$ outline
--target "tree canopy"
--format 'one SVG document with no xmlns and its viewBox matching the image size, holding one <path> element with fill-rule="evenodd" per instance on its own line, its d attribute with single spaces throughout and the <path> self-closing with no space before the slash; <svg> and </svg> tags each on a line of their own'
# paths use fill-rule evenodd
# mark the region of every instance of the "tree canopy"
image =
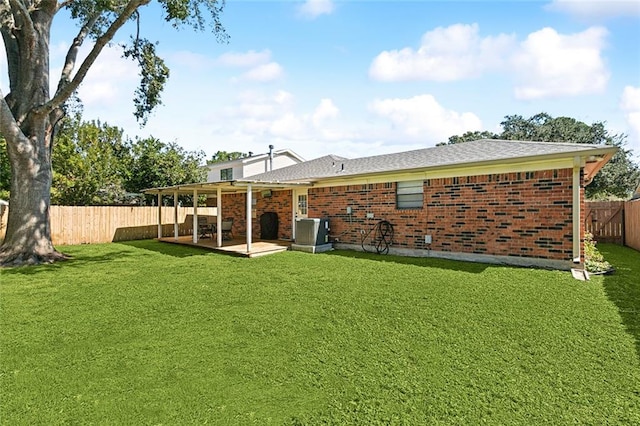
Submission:
<svg viewBox="0 0 640 426">
<path fill-rule="evenodd" d="M 139 67 L 140 85 L 133 96 L 134 114 L 141 123 L 145 123 L 149 113 L 161 103 L 161 93 L 169 75 L 169 69 L 156 52 L 156 43 L 144 37 L 140 23 L 143 19 L 142 8 L 150 4 L 150 0 L 1 0 L 0 5 L 0 28 L 6 53 L 9 91 L 6 95 L 0 89 L 0 134 L 4 137 L 10 172 L 10 208 L 5 238 L 0 250 L 0 265 L 16 265 L 49 262 L 65 258 L 52 247 L 49 210 L 51 202 L 52 169 L 55 135 L 65 115 L 64 104 L 74 94 L 105 47 L 113 41 L 115 35 L 129 23 L 135 24 L 127 27 L 131 32 L 129 42 L 122 46 L 124 56 L 135 61 Z M 197 30 L 209 28 L 218 39 L 224 41 L 228 37 L 220 21 L 225 0 L 157 0 L 166 21 L 176 27 L 189 26 Z M 53 78 L 50 74 L 50 33 L 53 21 L 61 16 L 69 16 L 69 26 L 76 25 L 77 33 L 68 42 L 69 47 L 60 74 Z M 89 54 L 81 61 L 78 56 L 82 45 L 89 45 Z M 70 141 L 63 141 L 61 150 L 70 149 Z M 51 94 L 51 81 L 57 83 Z M 112 172 L 103 170 L 104 177 Z M 58 13 L 67 9 L 68 15 Z"/>
<path fill-rule="evenodd" d="M 591 126 L 585 123 L 569 117 L 553 117 L 546 113 L 540 113 L 526 119 L 520 115 L 505 116 L 501 124 L 503 131 L 498 134 L 486 131 L 478 132 L 468 132 L 460 136 L 456 135 L 450 137 L 448 141 L 439 145 L 460 143 L 478 139 L 491 138 L 510 140 L 565 142 L 610 145 L 620 148 L 614 156 L 595 177 L 585 190 L 586 197 L 590 199 L 628 198 L 640 182 L 640 167 L 634 163 L 631 150 L 625 148 L 627 135 L 621 134 L 613 134 L 606 129 L 605 122 L 594 122 Z"/>
<path fill-rule="evenodd" d="M 212 164 L 229 161 L 248 157 L 249 154 L 236 151 L 232 152 L 222 151 L 218 151 L 212 155 L 211 159 L 207 161 L 207 164 Z"/>
<path fill-rule="evenodd" d="M 79 113 L 61 123 L 56 140 L 56 149 L 53 154 L 53 181 L 51 195 L 52 204 L 65 205 L 97 205 L 124 204 L 145 199 L 140 194 L 141 190 L 152 187 L 167 186 L 203 181 L 206 176 L 204 165 L 204 153 L 200 151 L 188 152 L 174 143 L 165 143 L 154 137 L 139 138 L 134 141 L 125 138 L 121 129 L 99 121 L 83 121 Z M 183 202 L 187 202 L 187 197 L 183 197 Z"/>
</svg>

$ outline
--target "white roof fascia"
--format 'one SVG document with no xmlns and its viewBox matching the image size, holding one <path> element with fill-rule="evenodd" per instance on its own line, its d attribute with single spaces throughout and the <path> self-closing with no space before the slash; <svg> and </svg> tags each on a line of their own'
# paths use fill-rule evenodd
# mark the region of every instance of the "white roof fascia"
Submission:
<svg viewBox="0 0 640 426">
<path fill-rule="evenodd" d="M 261 154 L 253 155 L 250 157 L 245 157 L 233 160 L 215 163 L 207 165 L 207 168 L 211 169 L 223 167 L 227 166 L 226 167 L 237 164 L 246 164 L 252 162 L 265 160 L 269 157 L 269 153 L 263 153 Z M 305 159 L 289 149 L 283 149 L 272 152 L 276 156 L 287 155 L 299 161 L 304 163 Z"/>
</svg>

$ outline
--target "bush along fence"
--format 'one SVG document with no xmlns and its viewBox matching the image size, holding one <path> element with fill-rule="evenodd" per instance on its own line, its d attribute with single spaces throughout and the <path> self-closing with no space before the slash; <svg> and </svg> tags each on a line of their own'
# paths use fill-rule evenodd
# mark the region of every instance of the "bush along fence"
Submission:
<svg viewBox="0 0 640 426">
<path fill-rule="evenodd" d="M 154 238 L 158 237 L 158 214 L 161 209 L 162 221 L 162 236 L 173 235 L 174 207 L 128 206 L 51 206 L 50 213 L 52 240 L 55 245 L 89 244 Z M 179 235 L 191 235 L 193 231 L 193 207 L 178 207 Z M 216 208 L 212 207 L 198 207 L 198 216 L 207 216 L 209 222 L 215 222 Z M 0 241 L 5 237 L 8 209 L 5 208 L 0 218 Z"/>
</svg>

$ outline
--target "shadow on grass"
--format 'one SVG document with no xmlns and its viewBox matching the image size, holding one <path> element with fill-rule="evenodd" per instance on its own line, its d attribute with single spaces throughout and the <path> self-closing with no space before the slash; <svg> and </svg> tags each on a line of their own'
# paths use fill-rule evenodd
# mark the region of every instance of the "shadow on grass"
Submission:
<svg viewBox="0 0 640 426">
<path fill-rule="evenodd" d="M 604 276 L 604 289 L 607 296 L 617 307 L 621 318 L 628 332 L 634 337 L 636 350 L 640 358 L 640 252 L 630 248 L 609 244 L 598 244 L 598 248 L 604 256 L 606 260 L 613 264 L 616 270 L 614 274 Z"/>
<path fill-rule="evenodd" d="M 146 250 L 174 257 L 181 258 L 208 254 L 212 251 L 197 247 L 162 242 L 154 240 L 135 240 L 133 241 L 129 241 L 114 243 L 143 250 Z"/>
<path fill-rule="evenodd" d="M 3 268 L 1 272 L 4 275 L 32 275 L 44 273 L 49 273 L 63 269 L 83 267 L 89 264 L 93 264 L 116 261 L 138 256 L 144 255 L 144 252 L 128 249 L 121 249 L 121 245 L 139 250 L 145 250 L 179 258 L 208 254 L 210 252 L 201 248 L 162 243 L 154 240 L 136 240 L 132 241 L 104 244 L 100 244 L 104 249 L 99 250 L 100 254 L 94 254 L 83 253 L 75 255 L 66 252 L 65 247 L 61 247 L 60 251 L 69 257 L 67 260 L 59 261 L 52 264 L 47 264 L 31 266 L 23 266 L 11 268 Z"/>
<path fill-rule="evenodd" d="M 60 251 L 69 257 L 67 259 L 50 264 L 34 265 L 28 265 L 2 269 L 2 275 L 31 275 L 56 271 L 66 268 L 71 268 L 83 266 L 87 264 L 109 262 L 131 256 L 136 254 L 129 251 L 122 250 L 110 251 L 95 256 L 89 255 L 80 255 L 78 256 L 70 255 L 62 248 Z"/>
<path fill-rule="evenodd" d="M 330 256 L 338 256 L 351 258 L 372 260 L 382 262 L 391 262 L 399 264 L 410 265 L 442 269 L 462 272 L 475 273 L 481 273 L 492 265 L 481 263 L 470 262 L 436 258 L 432 257 L 410 257 L 391 255 L 384 255 L 373 253 L 345 250 L 336 250 L 323 253 Z"/>
</svg>

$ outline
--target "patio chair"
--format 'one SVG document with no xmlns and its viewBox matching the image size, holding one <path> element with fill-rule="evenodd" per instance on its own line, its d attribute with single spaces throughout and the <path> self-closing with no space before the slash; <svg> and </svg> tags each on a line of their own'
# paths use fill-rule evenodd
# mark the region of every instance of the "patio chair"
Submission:
<svg viewBox="0 0 640 426">
<path fill-rule="evenodd" d="M 221 224 L 221 231 L 223 240 L 225 239 L 229 240 L 233 239 L 232 229 L 233 225 L 233 218 L 229 218 L 224 220 L 223 220 Z"/>
<path fill-rule="evenodd" d="M 214 233 L 212 225 L 209 224 L 208 221 L 207 217 L 201 216 L 203 217 L 198 217 L 198 228 L 199 238 L 208 238 L 208 236 L 213 239 L 213 233 Z"/>
</svg>

